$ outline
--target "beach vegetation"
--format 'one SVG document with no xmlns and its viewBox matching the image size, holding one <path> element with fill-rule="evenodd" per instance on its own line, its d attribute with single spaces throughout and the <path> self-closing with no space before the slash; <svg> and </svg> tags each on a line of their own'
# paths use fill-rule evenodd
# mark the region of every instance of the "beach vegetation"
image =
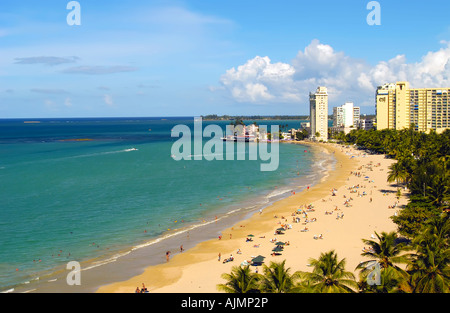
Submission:
<svg viewBox="0 0 450 313">
<path fill-rule="evenodd" d="M 259 293 L 259 283 L 261 276 L 255 273 L 252 273 L 249 265 L 246 266 L 234 266 L 230 274 L 226 273 L 222 274 L 222 278 L 227 282 L 217 285 L 218 290 L 227 293 Z"/>
<path fill-rule="evenodd" d="M 378 293 L 407 292 L 410 288 L 407 282 L 409 275 L 400 265 L 408 263 L 407 254 L 404 252 L 408 249 L 406 243 L 408 242 L 403 240 L 394 231 L 389 233 L 383 232 L 381 234 L 375 233 L 377 240 L 372 240 L 362 239 L 363 243 L 368 246 L 361 255 L 370 259 L 360 262 L 356 268 L 360 270 L 360 281 L 358 285 L 360 292 Z M 373 264 L 378 264 L 380 269 L 380 280 L 378 284 L 367 284 L 368 277 L 373 269 Z"/>
<path fill-rule="evenodd" d="M 362 253 L 362 256 L 369 257 L 370 260 L 362 262 L 357 266 L 357 269 L 361 269 L 364 273 L 367 269 L 369 264 L 374 261 L 378 262 L 380 264 L 381 270 L 388 268 L 393 268 L 395 271 L 402 272 L 404 271 L 396 264 L 403 264 L 407 262 L 406 258 L 402 253 L 405 249 L 405 244 L 399 241 L 399 238 L 396 232 L 389 232 L 391 233 L 382 232 L 381 235 L 376 232 L 374 233 L 379 241 L 373 240 L 362 239 L 365 245 L 369 245 L 369 249 Z"/>
<path fill-rule="evenodd" d="M 305 129 L 304 129 L 300 131 L 297 131 L 295 135 L 295 139 L 301 141 L 299 140 L 303 140 L 309 137 L 308 131 Z"/>
<path fill-rule="evenodd" d="M 271 262 L 269 266 L 263 264 L 263 272 L 264 274 L 260 282 L 260 288 L 262 292 L 277 293 L 286 293 L 291 292 L 296 290 L 296 282 L 300 277 L 299 272 L 296 272 L 290 275 L 290 268 L 285 268 L 285 260 L 281 262 Z"/>
<path fill-rule="evenodd" d="M 381 286 L 368 286 L 362 279 L 359 284 L 359 290 L 363 292 L 417 292 L 434 293 L 449 292 L 450 254 L 448 246 L 450 230 L 448 215 L 450 202 L 450 129 L 438 134 L 432 130 L 428 133 L 415 131 L 413 124 L 410 128 L 401 130 L 386 129 L 382 130 L 352 130 L 348 135 L 338 137 L 340 141 L 347 144 L 355 144 L 358 148 L 375 153 L 380 153 L 396 160 L 389 168 L 387 181 L 404 184 L 409 203 L 391 218 L 397 226 L 398 236 L 393 233 L 378 236 L 378 242 L 372 241 L 363 241 L 372 247 L 372 252 L 366 252 L 362 254 L 381 264 Z M 371 261 L 366 261 L 358 266 L 363 277 L 367 274 L 364 265 Z M 396 244 L 400 236 L 404 236 L 408 240 L 402 244 Z M 400 268 L 399 263 L 405 263 L 404 267 Z"/>
<path fill-rule="evenodd" d="M 310 259 L 309 262 L 313 268 L 312 272 L 297 271 L 291 274 L 291 268 L 286 268 L 285 261 L 279 262 L 270 262 L 269 266 L 263 264 L 263 274 L 251 273 L 248 266 L 236 266 L 232 268 L 231 274 L 222 274 L 222 278 L 226 280 L 226 283 L 217 285 L 218 290 L 230 293 L 246 293 L 250 292 L 273 293 L 350 293 L 355 292 L 357 285 L 354 274 L 345 270 L 346 259 L 338 260 L 337 255 L 334 250 L 324 253 L 322 253 L 318 259 Z"/>
<path fill-rule="evenodd" d="M 415 252 L 410 255 L 410 261 L 407 270 L 411 276 L 410 282 L 413 292 L 438 293 L 448 293 L 450 284 L 450 269 L 449 265 L 450 259 L 449 239 L 450 227 L 450 222 L 448 218 L 448 214 L 444 213 L 439 216 L 428 220 L 424 226 L 423 231 L 416 236 L 412 242 L 413 247 Z"/>
<path fill-rule="evenodd" d="M 302 291 L 318 293 L 352 293 L 357 286 L 354 274 L 345 270 L 346 259 L 339 260 L 335 251 L 333 250 L 321 254 L 317 260 L 312 258 L 308 261 L 313 268 L 312 272 L 299 271 L 299 274 L 302 280 L 309 282 L 300 286 L 306 287 Z"/>
<path fill-rule="evenodd" d="M 407 172 L 405 168 L 401 163 L 397 162 L 390 165 L 387 180 L 389 182 L 394 182 L 394 180 L 397 184 L 398 186 L 399 182 L 405 182 L 407 178 Z"/>
</svg>

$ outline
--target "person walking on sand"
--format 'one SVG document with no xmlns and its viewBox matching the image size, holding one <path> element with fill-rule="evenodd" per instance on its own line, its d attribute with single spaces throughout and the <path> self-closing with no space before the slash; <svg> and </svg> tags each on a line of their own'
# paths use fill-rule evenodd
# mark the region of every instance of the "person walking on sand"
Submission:
<svg viewBox="0 0 450 313">
<path fill-rule="evenodd" d="M 221 259 L 221 253 L 219 251 L 218 257 L 218 261 L 222 260 Z"/>
<path fill-rule="evenodd" d="M 166 254 L 166 262 L 169 262 L 170 252 L 171 251 L 167 251 Z"/>
</svg>

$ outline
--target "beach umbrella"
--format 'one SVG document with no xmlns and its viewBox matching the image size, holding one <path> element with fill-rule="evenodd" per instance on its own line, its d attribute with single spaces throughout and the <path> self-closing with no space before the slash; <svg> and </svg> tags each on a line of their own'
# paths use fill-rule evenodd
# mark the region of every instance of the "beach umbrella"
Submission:
<svg viewBox="0 0 450 313">
<path fill-rule="evenodd" d="M 278 252 L 283 251 L 283 248 L 281 246 L 277 246 L 273 249 L 271 250 L 274 252 Z"/>
<path fill-rule="evenodd" d="M 265 257 L 260 255 L 258 255 L 258 256 L 252 259 L 251 261 L 253 265 L 258 264 L 263 262 Z"/>
<path fill-rule="evenodd" d="M 253 234 L 249 234 L 249 235 L 246 236 L 248 237 L 254 237 L 254 235 Z"/>
<path fill-rule="evenodd" d="M 285 245 L 285 243 L 283 242 L 278 242 L 276 243 L 275 244 L 275 245 L 280 246 Z"/>
<path fill-rule="evenodd" d="M 285 229 L 283 228 L 278 228 L 277 231 L 285 231 Z"/>
</svg>

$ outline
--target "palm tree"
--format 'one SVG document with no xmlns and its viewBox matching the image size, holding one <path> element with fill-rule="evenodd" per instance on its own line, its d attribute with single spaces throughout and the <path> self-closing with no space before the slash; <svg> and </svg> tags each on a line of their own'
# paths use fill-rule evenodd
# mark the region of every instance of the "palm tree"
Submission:
<svg viewBox="0 0 450 313">
<path fill-rule="evenodd" d="M 360 255 L 368 257 L 372 259 L 361 263 L 355 269 L 362 269 L 362 272 L 365 273 L 370 269 L 370 265 L 375 261 L 379 263 L 381 270 L 392 267 L 397 271 L 401 273 L 406 274 L 401 268 L 396 265 L 398 263 L 407 263 L 407 259 L 405 255 L 399 255 L 405 250 L 404 245 L 396 242 L 398 237 L 395 231 L 389 233 L 383 232 L 381 233 L 381 237 L 376 231 L 375 234 L 378 238 L 378 242 L 371 240 L 363 239 L 364 244 L 369 245 L 370 249 Z"/>
<path fill-rule="evenodd" d="M 438 242 L 435 243 L 430 243 L 425 246 L 421 246 L 416 255 L 413 255 L 413 259 L 408 269 L 411 275 L 411 282 L 414 287 L 413 292 L 428 293 L 446 293 L 450 292 L 450 268 L 449 264 L 450 260 L 450 251 L 448 246 L 443 249 Z"/>
<path fill-rule="evenodd" d="M 406 249 L 403 244 L 397 243 L 398 239 L 397 233 L 393 231 L 389 233 L 383 232 L 380 235 L 375 232 L 379 242 L 363 239 L 363 242 L 371 248 L 361 254 L 363 256 L 369 257 L 370 260 L 362 262 L 355 269 L 361 269 L 360 276 L 361 281 L 359 285 L 360 291 L 367 292 L 385 293 L 388 292 L 408 292 L 412 291 L 408 282 L 409 277 L 407 272 L 395 264 L 408 263 L 408 255 L 402 254 Z M 374 263 L 378 263 L 380 267 L 380 284 L 369 286 L 365 283 Z"/>
<path fill-rule="evenodd" d="M 387 180 L 390 183 L 395 181 L 397 184 L 401 181 L 402 182 L 406 181 L 407 177 L 407 173 L 402 165 L 400 161 L 399 161 L 395 163 L 394 163 L 389 166 L 389 170 Z"/>
<path fill-rule="evenodd" d="M 408 270 L 412 277 L 411 282 L 414 288 L 412 292 L 426 292 L 430 293 L 439 292 L 449 292 L 450 278 L 450 269 L 449 265 L 450 259 L 449 240 L 448 235 L 450 232 L 450 221 L 445 213 L 428 221 L 423 230 L 412 242 L 417 251 L 416 253 L 411 255 L 411 261 Z"/>
<path fill-rule="evenodd" d="M 431 204 L 435 204 L 437 207 L 441 207 L 450 200 L 449 191 L 450 187 L 449 186 L 449 179 L 446 175 L 445 171 L 434 175 L 432 181 L 433 182 L 432 186 L 426 186 L 427 191 L 427 195 L 431 202 Z"/>
<path fill-rule="evenodd" d="M 249 265 L 243 267 L 241 266 L 233 266 L 231 274 L 225 273 L 220 276 L 227 281 L 225 284 L 218 284 L 217 286 L 218 290 L 223 291 L 227 293 L 255 293 L 259 292 L 258 287 L 258 283 L 260 279 L 260 275 L 255 273 L 251 273 Z"/>
<path fill-rule="evenodd" d="M 413 245 L 419 248 L 428 244 L 436 243 L 442 248 L 448 247 L 449 243 L 450 225 L 450 221 L 447 213 L 443 213 L 438 216 L 429 219 L 423 227 L 423 231 L 415 237 L 413 241 Z"/>
<path fill-rule="evenodd" d="M 332 250 L 326 253 L 321 253 L 319 259 L 310 259 L 309 261 L 313 268 L 313 272 L 299 272 L 302 278 L 308 282 L 309 284 L 310 291 L 324 293 L 349 293 L 354 292 L 352 288 L 358 288 L 353 273 L 345 271 L 345 258 L 338 262 L 337 255 L 334 250 Z"/>
<path fill-rule="evenodd" d="M 361 293 L 401 293 L 406 292 L 411 293 L 412 289 L 408 281 L 393 268 L 390 267 L 385 269 L 379 273 L 380 284 L 375 284 L 369 285 L 367 275 L 363 274 L 360 275 L 360 280 L 358 283 L 358 287 Z"/>
<path fill-rule="evenodd" d="M 285 293 L 290 292 L 294 290 L 295 282 L 299 277 L 298 271 L 293 274 L 290 274 L 290 268 L 285 268 L 285 260 L 279 263 L 273 262 L 270 263 L 270 266 L 264 265 L 263 268 L 264 276 L 261 281 L 261 290 L 265 292 L 276 293 Z"/>
</svg>

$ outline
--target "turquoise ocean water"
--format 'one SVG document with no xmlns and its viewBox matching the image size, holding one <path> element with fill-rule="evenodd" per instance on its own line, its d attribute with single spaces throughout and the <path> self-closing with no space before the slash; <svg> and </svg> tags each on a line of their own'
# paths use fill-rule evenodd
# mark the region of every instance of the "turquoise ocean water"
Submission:
<svg viewBox="0 0 450 313">
<path fill-rule="evenodd" d="M 293 186 L 304 186 L 318 180 L 322 164 L 320 159 L 305 146 L 285 144 L 279 144 L 280 160 L 278 170 L 270 172 L 260 172 L 261 161 L 244 160 L 238 161 L 176 161 L 171 158 L 171 146 L 178 138 L 171 138 L 171 129 L 178 124 L 185 124 L 193 129 L 193 118 L 107 118 L 103 119 L 42 119 L 36 124 L 17 119 L 0 121 L 0 291 L 10 290 L 31 282 L 72 260 L 82 261 L 107 259 L 128 247 L 140 246 L 173 230 L 200 223 L 242 208 L 267 203 L 270 198 L 289 194 Z M 286 124 L 291 128 L 299 128 L 300 120 L 283 121 L 258 121 L 260 125 Z M 229 122 L 204 122 L 203 126 L 213 123 L 225 128 Z"/>
</svg>

